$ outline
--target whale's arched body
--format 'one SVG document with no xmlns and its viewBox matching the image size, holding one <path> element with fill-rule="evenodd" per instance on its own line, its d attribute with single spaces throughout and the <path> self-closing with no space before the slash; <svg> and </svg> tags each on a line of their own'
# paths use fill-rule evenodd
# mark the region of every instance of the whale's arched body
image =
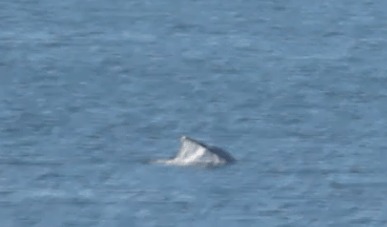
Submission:
<svg viewBox="0 0 387 227">
<path fill-rule="evenodd" d="M 155 163 L 161 163 L 169 165 L 173 165 L 184 166 L 190 165 L 213 166 L 218 166 L 226 164 L 233 163 L 236 161 L 229 153 L 219 147 L 211 146 L 193 139 L 186 136 L 182 136 L 180 140 L 181 140 L 181 145 L 179 150 L 177 154 L 174 158 L 163 160 L 159 160 Z"/>
</svg>

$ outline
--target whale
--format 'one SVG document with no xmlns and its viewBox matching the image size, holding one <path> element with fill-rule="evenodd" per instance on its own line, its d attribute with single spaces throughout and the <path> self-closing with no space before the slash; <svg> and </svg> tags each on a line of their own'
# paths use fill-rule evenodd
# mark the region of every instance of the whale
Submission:
<svg viewBox="0 0 387 227">
<path fill-rule="evenodd" d="M 189 137 L 184 135 L 180 139 L 180 147 L 175 157 L 168 159 L 161 159 L 154 162 L 168 165 L 185 166 L 196 166 L 211 167 L 222 166 L 228 164 L 236 163 L 236 159 L 229 153 L 223 149 L 219 147 L 207 144 L 198 140 Z"/>
</svg>

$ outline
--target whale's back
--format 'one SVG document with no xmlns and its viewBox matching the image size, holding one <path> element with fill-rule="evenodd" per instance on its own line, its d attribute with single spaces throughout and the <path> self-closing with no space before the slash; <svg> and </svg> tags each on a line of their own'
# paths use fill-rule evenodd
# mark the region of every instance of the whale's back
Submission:
<svg viewBox="0 0 387 227">
<path fill-rule="evenodd" d="M 193 139 L 186 136 L 181 137 L 181 143 L 180 148 L 177 154 L 174 158 L 168 160 L 158 161 L 165 164 L 180 165 L 196 165 L 213 166 L 217 166 L 235 162 L 235 159 L 228 153 L 224 150 L 218 147 L 206 145 L 206 144 Z"/>
</svg>

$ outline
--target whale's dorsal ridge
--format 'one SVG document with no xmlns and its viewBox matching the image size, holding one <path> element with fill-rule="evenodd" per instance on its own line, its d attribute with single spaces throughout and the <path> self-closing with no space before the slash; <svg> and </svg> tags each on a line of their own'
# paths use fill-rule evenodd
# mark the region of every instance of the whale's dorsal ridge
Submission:
<svg viewBox="0 0 387 227">
<path fill-rule="evenodd" d="M 161 160 L 157 162 L 162 163 L 174 165 L 195 165 L 214 166 L 218 166 L 235 162 L 236 160 L 226 151 L 221 148 L 212 145 L 208 145 L 195 139 L 189 137 L 184 134 L 180 139 L 181 144 L 179 150 L 174 158 L 167 160 Z"/>
</svg>

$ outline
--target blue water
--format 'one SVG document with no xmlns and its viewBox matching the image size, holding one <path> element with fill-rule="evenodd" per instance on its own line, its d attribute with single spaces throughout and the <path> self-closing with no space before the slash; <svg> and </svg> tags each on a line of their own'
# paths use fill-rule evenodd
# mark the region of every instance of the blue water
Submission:
<svg viewBox="0 0 387 227">
<path fill-rule="evenodd" d="M 0 2 L 0 211 L 1 227 L 38 226 L 222 226 L 308 226 L 387 226 L 387 116 L 387 2 L 367 0 L 317 1 L 298 0 L 286 1 L 226 1 L 216 0 L 164 1 L 120 0 L 110 1 L 6 0 Z M 186 135 L 226 149 L 238 160 L 237 164 L 217 169 L 186 168 L 145 164 L 146 160 L 169 157 L 177 152 L 180 135 Z"/>
</svg>

